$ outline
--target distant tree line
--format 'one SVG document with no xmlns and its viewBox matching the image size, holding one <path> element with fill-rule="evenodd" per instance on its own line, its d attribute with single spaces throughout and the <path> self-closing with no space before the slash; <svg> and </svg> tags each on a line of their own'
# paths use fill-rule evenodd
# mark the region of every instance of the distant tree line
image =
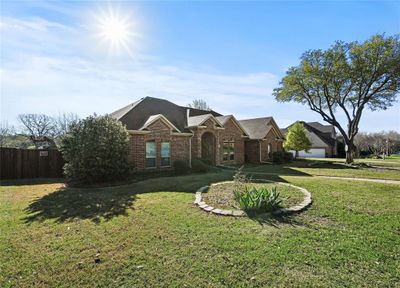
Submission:
<svg viewBox="0 0 400 288">
<path fill-rule="evenodd" d="M 18 128 L 6 122 L 1 122 L 0 127 L 0 147 L 21 148 L 56 148 L 58 147 L 63 136 L 67 134 L 71 128 L 71 125 L 78 123 L 79 118 L 77 114 L 63 112 L 65 113 L 60 113 L 56 116 L 50 116 L 43 114 L 20 114 L 17 118 L 20 125 Z"/>
<path fill-rule="evenodd" d="M 387 132 L 384 131 L 380 132 L 368 133 L 362 132 L 358 133 L 355 139 L 355 144 L 358 149 L 360 156 L 369 156 L 367 155 L 380 156 L 389 155 L 400 152 L 400 133 L 393 131 Z"/>
</svg>

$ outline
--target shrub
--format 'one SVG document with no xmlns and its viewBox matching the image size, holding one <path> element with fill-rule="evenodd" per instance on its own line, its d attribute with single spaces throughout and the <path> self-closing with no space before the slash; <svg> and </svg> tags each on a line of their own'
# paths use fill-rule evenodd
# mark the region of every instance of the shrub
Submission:
<svg viewBox="0 0 400 288">
<path fill-rule="evenodd" d="M 272 153 L 272 161 L 275 163 L 282 163 L 289 162 L 293 160 L 293 154 L 290 152 L 281 151 L 277 151 Z"/>
<path fill-rule="evenodd" d="M 203 162 L 203 163 L 209 166 L 212 166 L 213 165 L 212 161 L 208 159 L 199 158 L 197 159 Z"/>
<path fill-rule="evenodd" d="M 175 171 L 176 174 L 181 175 L 187 174 L 190 173 L 190 168 L 187 162 L 182 160 L 177 160 L 173 162 L 173 167 Z"/>
<path fill-rule="evenodd" d="M 257 188 L 255 187 L 251 187 L 248 185 L 243 185 L 241 189 L 234 189 L 234 195 L 235 199 L 238 203 L 241 209 L 251 213 L 258 212 L 270 212 L 275 210 L 280 207 L 282 201 L 280 198 L 280 193 L 276 190 L 276 186 L 271 189 L 268 189 L 264 187 Z"/>
<path fill-rule="evenodd" d="M 84 119 L 71 126 L 71 131 L 62 139 L 61 146 L 61 150 L 66 163 L 64 167 L 64 171 L 67 177 L 68 181 L 78 184 L 83 184 L 104 182 L 122 180 L 128 177 L 130 173 L 130 166 L 128 160 L 128 148 L 129 134 L 120 122 L 108 116 L 104 117 L 90 116 Z"/>
<path fill-rule="evenodd" d="M 205 172 L 209 171 L 210 166 L 206 164 L 203 160 L 199 159 L 193 159 L 192 162 L 192 171 L 195 172 Z"/>
</svg>

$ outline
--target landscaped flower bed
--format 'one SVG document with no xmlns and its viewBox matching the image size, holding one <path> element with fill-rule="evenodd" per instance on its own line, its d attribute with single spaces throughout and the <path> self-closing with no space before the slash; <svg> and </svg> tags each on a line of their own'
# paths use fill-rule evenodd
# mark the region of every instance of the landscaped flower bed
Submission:
<svg viewBox="0 0 400 288">
<path fill-rule="evenodd" d="M 238 185 L 234 182 L 225 182 L 223 183 L 219 183 L 216 185 L 211 185 L 207 193 L 202 194 L 204 202 L 213 207 L 223 209 L 241 209 L 238 202 L 235 198 L 234 193 L 235 189 L 239 189 Z M 244 185 L 251 189 L 252 188 L 265 188 L 270 190 L 276 187 L 277 192 L 279 192 L 279 198 L 282 200 L 280 204 L 281 208 L 288 208 L 294 206 L 303 201 L 304 197 L 303 193 L 296 188 L 292 186 L 288 186 L 280 184 L 274 183 L 246 183 L 239 185 Z"/>
</svg>

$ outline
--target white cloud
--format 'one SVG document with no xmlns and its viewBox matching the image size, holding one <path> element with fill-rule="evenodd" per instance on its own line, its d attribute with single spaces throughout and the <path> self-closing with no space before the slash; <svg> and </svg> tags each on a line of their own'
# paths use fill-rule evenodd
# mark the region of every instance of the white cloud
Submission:
<svg viewBox="0 0 400 288">
<path fill-rule="evenodd" d="M 240 111 L 251 111 L 258 107 L 272 104 L 272 99 L 267 99 L 277 82 L 277 77 L 266 72 L 237 75 L 227 75 L 220 73 L 195 72 L 171 66 L 139 65 L 115 65 L 105 62 L 95 62 L 80 58 L 58 58 L 30 55 L 25 55 L 17 61 L 3 67 L 1 83 L 2 93 L 2 113 L 10 116 L 6 118 L 14 118 L 18 113 L 31 112 L 40 112 L 52 114 L 58 111 L 74 111 L 83 116 L 94 112 L 101 113 L 107 113 L 145 96 L 151 96 L 165 98 L 183 105 L 190 103 L 194 99 L 204 99 L 216 110 L 225 113 L 234 113 Z"/>
<path fill-rule="evenodd" d="M 277 103 L 272 95 L 273 88 L 277 86 L 279 81 L 278 77 L 266 71 L 247 73 L 224 73 L 204 63 L 198 66 L 193 64 L 188 68 L 172 64 L 166 65 L 155 62 L 153 55 L 138 55 L 137 59 L 108 58 L 101 54 L 92 54 L 85 46 L 97 46 L 89 41 L 82 41 L 81 27 L 74 27 L 40 18 L 18 19 L 3 16 L 0 28 L 2 35 L 1 47 L 2 52 L 0 74 L 1 118 L 13 123 L 19 113 L 44 113 L 54 115 L 61 111 L 72 112 L 85 116 L 95 112 L 99 114 L 109 113 L 142 97 L 149 96 L 164 98 L 184 106 L 195 99 L 204 99 L 215 110 L 225 114 L 233 114 L 239 119 L 272 115 L 282 128 L 297 120 L 321 121 L 320 116 L 304 106 L 292 103 Z M 368 131 L 394 129 L 399 130 L 399 104 L 385 112 L 366 113 L 361 123 L 361 128 Z"/>
</svg>

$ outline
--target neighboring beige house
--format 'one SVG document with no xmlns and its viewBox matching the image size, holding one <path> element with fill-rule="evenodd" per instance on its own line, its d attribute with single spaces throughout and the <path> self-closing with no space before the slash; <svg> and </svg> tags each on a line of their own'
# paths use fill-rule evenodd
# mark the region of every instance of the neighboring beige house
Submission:
<svg viewBox="0 0 400 288">
<path fill-rule="evenodd" d="M 303 125 L 306 130 L 308 139 L 311 141 L 312 145 L 309 151 L 307 152 L 303 150 L 299 152 L 298 157 L 307 158 L 328 158 L 337 157 L 337 145 L 336 132 L 333 125 L 324 125 L 318 122 L 310 122 L 298 121 L 303 124 Z M 291 127 L 294 123 L 286 128 L 280 130 L 286 136 L 289 127 Z M 294 153 L 296 151 L 290 151 Z"/>
</svg>

